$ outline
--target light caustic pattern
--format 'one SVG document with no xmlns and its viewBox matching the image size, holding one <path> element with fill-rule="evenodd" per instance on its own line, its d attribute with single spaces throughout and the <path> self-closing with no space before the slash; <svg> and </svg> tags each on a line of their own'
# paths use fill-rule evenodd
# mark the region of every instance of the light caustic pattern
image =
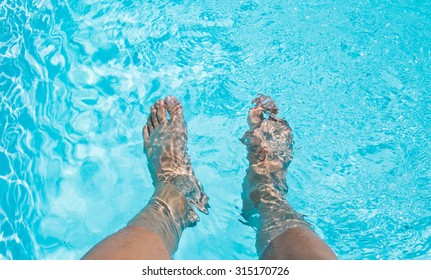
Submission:
<svg viewBox="0 0 431 280">
<path fill-rule="evenodd" d="M 294 157 L 287 176 L 290 203 L 313 225 L 316 231 L 342 259 L 431 259 L 431 148 L 431 104 L 430 100 L 431 52 L 431 5 L 426 1 L 289 1 L 238 1 L 36 0 L 2 0 L 0 7 L 0 259 L 77 259 L 99 240 L 124 226 L 145 204 L 153 190 L 142 149 L 141 130 L 153 101 L 172 94 L 183 103 L 189 134 L 189 151 L 196 174 L 204 186 L 212 207 L 195 228 L 186 230 L 175 258 L 180 259 L 256 259 L 254 230 L 241 223 L 241 185 L 247 167 L 245 147 L 238 140 L 247 129 L 246 118 L 250 102 L 259 92 L 269 95 L 277 102 L 281 117 L 287 118 L 294 134 Z"/>
</svg>

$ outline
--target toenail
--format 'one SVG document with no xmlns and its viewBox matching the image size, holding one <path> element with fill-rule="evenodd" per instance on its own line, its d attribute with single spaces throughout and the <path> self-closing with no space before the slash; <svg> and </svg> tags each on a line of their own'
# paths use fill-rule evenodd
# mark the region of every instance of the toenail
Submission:
<svg viewBox="0 0 431 280">
<path fill-rule="evenodd" d="M 166 97 L 165 101 L 166 105 L 171 106 L 175 105 L 176 102 L 174 101 L 176 101 L 175 97 L 171 96 L 167 96 L 169 97 Z"/>
</svg>

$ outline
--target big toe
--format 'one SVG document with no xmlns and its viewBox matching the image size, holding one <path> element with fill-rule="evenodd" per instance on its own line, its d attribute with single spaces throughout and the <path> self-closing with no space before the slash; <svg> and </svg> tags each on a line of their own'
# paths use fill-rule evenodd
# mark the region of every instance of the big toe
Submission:
<svg viewBox="0 0 431 280">
<path fill-rule="evenodd" d="M 155 104 L 156 112 L 156 116 L 159 124 L 164 124 L 167 122 L 167 118 L 165 104 L 164 100 L 158 100 Z"/>
<path fill-rule="evenodd" d="M 183 109 L 180 103 L 175 97 L 171 96 L 167 96 L 165 99 L 165 103 L 167 111 L 169 112 L 170 118 L 174 121 L 183 121 Z"/>
<path fill-rule="evenodd" d="M 260 126 L 262 122 L 264 119 L 264 113 L 265 109 L 264 108 L 260 106 L 256 106 L 256 107 L 250 109 L 249 112 L 248 119 L 248 123 L 250 127 L 250 129 L 254 129 Z"/>
<path fill-rule="evenodd" d="M 256 107 L 260 106 L 261 107 L 269 114 L 277 115 L 279 110 L 277 106 L 270 96 L 267 96 L 262 94 L 260 95 L 251 102 L 254 104 L 256 104 Z"/>
</svg>

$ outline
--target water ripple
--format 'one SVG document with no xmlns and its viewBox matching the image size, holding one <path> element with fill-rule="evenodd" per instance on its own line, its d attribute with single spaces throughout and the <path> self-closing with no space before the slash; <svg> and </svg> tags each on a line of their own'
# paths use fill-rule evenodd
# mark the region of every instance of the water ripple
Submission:
<svg viewBox="0 0 431 280">
<path fill-rule="evenodd" d="M 431 51 L 429 46 L 431 7 L 425 2 L 400 1 L 396 3 L 305 1 L 136 1 L 5 0 L 0 5 L 0 259 L 77 259 L 102 238 L 125 225 L 143 206 L 153 190 L 142 152 L 141 129 L 151 103 L 169 94 L 177 96 L 184 105 L 190 134 L 189 149 L 196 172 L 211 199 L 212 211 L 195 229 L 186 231 L 176 257 L 182 259 L 256 259 L 253 230 L 238 222 L 241 206 L 240 193 L 245 167 L 245 149 L 238 140 L 246 130 L 246 115 L 250 102 L 257 93 L 270 94 L 280 105 L 282 115 L 288 118 L 295 135 L 295 155 L 288 178 L 290 188 L 289 201 L 315 225 L 316 232 L 344 259 L 429 259 L 431 255 L 430 131 L 431 107 L 429 100 Z"/>
</svg>

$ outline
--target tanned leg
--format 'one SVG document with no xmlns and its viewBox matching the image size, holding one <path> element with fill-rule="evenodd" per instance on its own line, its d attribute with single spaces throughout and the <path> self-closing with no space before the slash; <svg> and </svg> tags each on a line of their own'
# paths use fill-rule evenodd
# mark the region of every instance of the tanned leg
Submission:
<svg viewBox="0 0 431 280">
<path fill-rule="evenodd" d="M 287 192 L 286 173 L 292 158 L 292 133 L 291 129 L 286 121 L 277 117 L 278 109 L 274 102 L 268 97 L 262 95 L 254 100 L 255 106 L 250 110 L 248 121 L 250 128 L 245 134 L 241 141 L 247 146 L 249 165 L 243 185 L 243 215 L 252 227 L 257 228 L 257 237 L 256 246 L 259 257 L 263 259 L 336 259 L 336 256 L 323 240 L 316 235 L 309 225 L 289 204 L 286 199 Z"/>
<path fill-rule="evenodd" d="M 146 124 L 143 129 L 144 149 L 148 159 L 150 170 L 155 188 L 155 192 L 145 208 L 133 218 L 125 228 L 106 238 L 90 250 L 82 259 L 170 259 L 177 249 L 178 243 L 184 229 L 195 225 L 199 219 L 193 208 L 194 207 L 207 215 L 208 199 L 195 175 L 191 166 L 186 146 L 187 138 L 186 125 L 184 120 L 182 106 L 175 97 L 168 97 L 164 100 L 159 100 L 151 107 L 151 111 Z"/>
</svg>

